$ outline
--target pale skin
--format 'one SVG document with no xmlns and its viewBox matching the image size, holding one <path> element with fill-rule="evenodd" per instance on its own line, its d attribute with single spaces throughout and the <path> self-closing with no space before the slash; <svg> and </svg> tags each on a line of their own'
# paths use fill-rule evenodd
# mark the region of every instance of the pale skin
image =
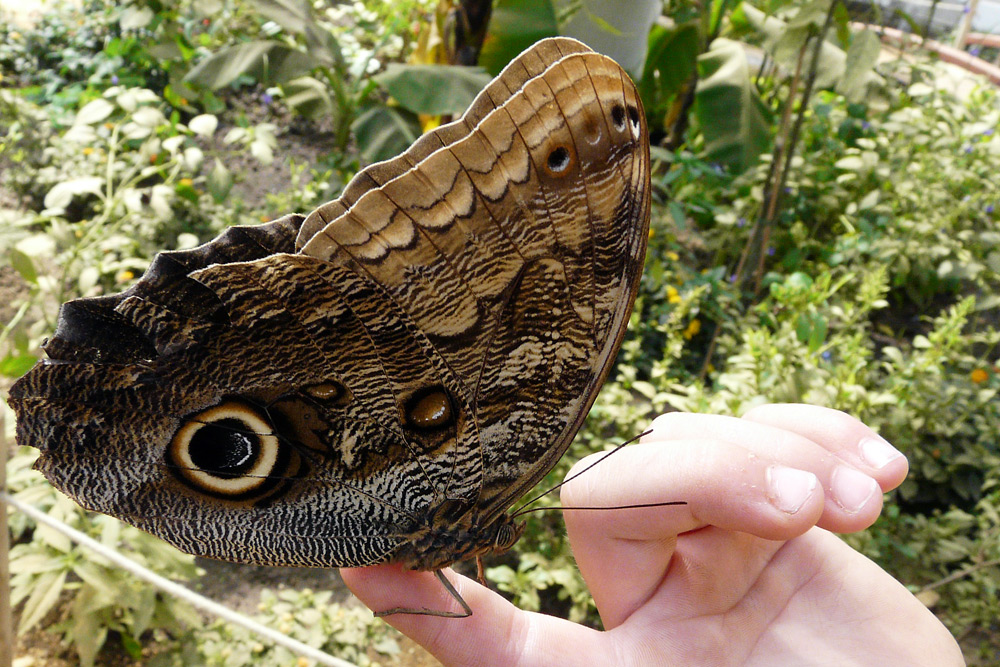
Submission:
<svg viewBox="0 0 1000 667">
<path fill-rule="evenodd" d="M 956 642 L 942 624 L 895 579 L 832 534 L 859 531 L 873 524 L 882 509 L 882 493 L 898 486 L 907 474 L 907 460 L 865 425 L 842 412 L 806 405 L 768 405 L 755 408 L 741 418 L 673 413 L 657 418 L 639 444 L 629 446 L 562 488 L 562 504 L 567 507 L 612 506 L 685 500 L 687 505 L 620 510 L 564 512 L 574 556 L 599 609 L 606 631 L 597 631 L 560 619 L 520 610 L 494 592 L 449 570 L 445 573 L 475 613 L 464 619 L 396 614 L 385 619 L 433 653 L 444 665 L 797 665 L 893 665 L 946 667 L 965 664 Z M 458 610 L 458 606 L 431 573 L 407 571 L 391 566 L 341 570 L 348 587 L 373 610 L 398 607 Z M 594 460 L 588 457 L 576 466 L 577 471 Z"/>
</svg>

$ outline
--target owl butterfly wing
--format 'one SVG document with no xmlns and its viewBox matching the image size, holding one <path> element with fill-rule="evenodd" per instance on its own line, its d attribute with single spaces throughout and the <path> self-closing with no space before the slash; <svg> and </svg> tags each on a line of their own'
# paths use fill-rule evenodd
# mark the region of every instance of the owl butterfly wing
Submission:
<svg viewBox="0 0 1000 667">
<path fill-rule="evenodd" d="M 57 333 L 45 348 L 50 355 L 11 389 L 20 441 L 43 449 L 38 466 L 54 484 L 86 507 L 121 517 L 193 553 L 266 564 L 361 565 L 390 560 L 430 569 L 482 550 L 475 533 L 556 462 L 580 423 L 613 359 L 634 295 L 648 224 L 648 155 L 635 90 L 615 64 L 563 39 L 530 49 L 471 109 L 482 118 L 458 121 L 348 187 L 343 198 L 309 216 L 231 232 L 198 250 L 161 255 L 137 286 L 120 295 L 65 304 Z M 581 111 L 597 101 L 599 114 Z"/>
<path fill-rule="evenodd" d="M 542 41 L 513 60 L 476 98 L 462 117 L 420 137 L 408 150 L 395 158 L 371 165 L 358 173 L 345 189 L 341 197 L 320 207 L 311 214 L 300 230 L 295 249 L 300 249 L 324 226 L 341 215 L 369 190 L 380 186 L 406 172 L 433 152 L 464 137 L 489 113 L 501 105 L 528 80 L 541 73 L 556 60 L 571 53 L 591 51 L 577 40 L 556 38 Z"/>
<path fill-rule="evenodd" d="M 610 368 L 619 347 L 635 297 L 647 240 L 650 199 L 648 141 L 638 92 L 616 62 L 595 53 L 566 48 L 566 55 L 536 66 L 537 74 L 517 81 L 477 123 L 383 184 L 362 194 L 355 203 L 311 237 L 300 252 L 355 269 L 381 286 L 427 337 L 461 383 L 459 390 L 472 409 L 485 476 L 450 488 L 462 498 L 474 493 L 475 524 L 488 524 L 555 465 L 580 426 Z"/>
<path fill-rule="evenodd" d="M 234 228 L 201 249 L 159 255 L 145 276 L 123 295 L 70 302 L 61 310 L 58 331 L 45 347 L 50 359 L 37 365 L 11 389 L 10 402 L 17 415 L 18 441 L 43 450 L 36 466 L 57 487 L 85 507 L 119 517 L 191 553 L 242 562 L 322 566 L 364 565 L 385 560 L 420 525 L 429 505 L 441 506 L 457 440 L 474 438 L 475 431 L 466 426 L 470 408 L 451 404 L 454 383 L 424 338 L 374 284 L 349 270 L 314 258 L 289 254 L 303 217 L 295 216 L 254 228 Z M 280 241 L 269 245 L 252 242 L 254 238 Z M 228 261 L 233 255 L 253 261 Z"/>
</svg>

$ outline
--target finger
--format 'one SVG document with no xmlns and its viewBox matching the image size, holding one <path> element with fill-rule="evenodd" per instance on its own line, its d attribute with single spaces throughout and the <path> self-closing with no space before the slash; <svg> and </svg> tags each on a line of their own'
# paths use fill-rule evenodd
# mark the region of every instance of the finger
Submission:
<svg viewBox="0 0 1000 667">
<path fill-rule="evenodd" d="M 749 449 L 726 441 L 702 439 L 648 443 L 627 447 L 562 488 L 562 506 L 574 555 L 608 629 L 617 625 L 649 598 L 665 576 L 679 536 L 709 525 L 774 541 L 791 539 L 812 527 L 824 512 L 824 496 L 818 477 L 810 471 L 793 469 L 763 457 Z M 685 501 L 685 505 L 598 511 L 574 511 L 572 507 L 607 507 Z M 738 550 L 739 546 L 719 541 L 719 553 Z M 877 516 L 880 498 L 863 512 L 867 516 Z M 590 456 L 575 467 L 580 469 L 592 461 Z"/>
<path fill-rule="evenodd" d="M 743 419 L 784 429 L 798 434 L 820 445 L 844 461 L 877 480 L 883 491 L 888 491 L 899 485 L 905 477 L 908 469 L 907 460 L 903 454 L 861 421 L 843 412 L 824 407 L 795 404 L 770 404 L 756 407 L 744 415 Z"/>
<path fill-rule="evenodd" d="M 825 437 L 817 442 L 793 430 L 752 420 L 712 415 L 672 413 L 654 419 L 651 432 L 641 442 L 672 442 L 693 438 L 716 438 L 740 445 L 764 458 L 784 464 L 792 468 L 810 471 L 817 475 L 825 490 L 827 501 L 824 511 L 817 525 L 834 532 L 854 532 L 865 528 L 875 520 L 881 508 L 882 482 L 889 488 L 900 481 L 905 474 L 905 459 L 898 458 L 899 465 L 893 463 L 872 474 L 868 465 L 862 471 L 850 460 L 845 460 L 840 454 L 844 450 L 858 445 L 851 431 L 845 436 L 836 428 L 823 432 Z M 783 406 L 792 409 L 803 422 L 815 411 L 826 417 L 839 416 L 848 425 L 863 425 L 842 413 L 811 406 Z M 800 407 L 813 408 L 801 412 L 794 409 Z M 852 444 L 844 445 L 841 441 L 846 439 Z"/>
<path fill-rule="evenodd" d="M 507 665 L 528 667 L 536 665 L 596 663 L 567 661 L 566 656 L 599 656 L 608 649 L 602 633 L 561 619 L 521 611 L 497 594 L 471 580 L 447 569 L 444 574 L 474 611 L 468 618 L 445 618 L 425 615 L 393 614 L 383 619 L 424 647 L 445 665 Z M 398 607 L 461 611 L 461 607 L 444 588 L 433 573 L 404 570 L 398 564 L 363 568 L 342 569 L 341 574 L 348 587 L 367 606 L 376 611 Z"/>
</svg>

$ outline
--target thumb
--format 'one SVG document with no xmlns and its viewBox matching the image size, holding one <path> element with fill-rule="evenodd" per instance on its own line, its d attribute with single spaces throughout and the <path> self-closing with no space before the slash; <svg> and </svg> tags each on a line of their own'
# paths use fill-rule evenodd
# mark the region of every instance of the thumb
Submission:
<svg viewBox="0 0 1000 667">
<path fill-rule="evenodd" d="M 560 619 L 519 610 L 498 594 L 447 568 L 442 572 L 473 610 L 472 617 L 455 618 L 397 613 L 384 617 L 388 623 L 424 647 L 445 665 L 536 665 L 567 664 L 567 655 L 588 656 L 588 665 L 595 655 L 602 633 Z M 376 612 L 393 608 L 422 609 L 460 613 L 463 609 L 431 572 L 408 571 L 394 564 L 362 568 L 343 568 L 340 573 L 349 589 L 364 603 Z M 580 650 L 592 643 L 594 651 Z"/>
</svg>

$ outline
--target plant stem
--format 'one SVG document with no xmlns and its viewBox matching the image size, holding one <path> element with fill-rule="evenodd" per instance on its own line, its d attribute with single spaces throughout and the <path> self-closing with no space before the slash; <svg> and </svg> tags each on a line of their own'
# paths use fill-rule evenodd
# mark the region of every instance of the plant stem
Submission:
<svg viewBox="0 0 1000 667">
<path fill-rule="evenodd" d="M 928 591 L 967 577 L 977 571 L 991 567 L 1000 566 L 1000 559 L 994 559 L 972 565 L 959 571 L 953 573 L 939 580 L 926 585 L 920 591 Z"/>
</svg>

